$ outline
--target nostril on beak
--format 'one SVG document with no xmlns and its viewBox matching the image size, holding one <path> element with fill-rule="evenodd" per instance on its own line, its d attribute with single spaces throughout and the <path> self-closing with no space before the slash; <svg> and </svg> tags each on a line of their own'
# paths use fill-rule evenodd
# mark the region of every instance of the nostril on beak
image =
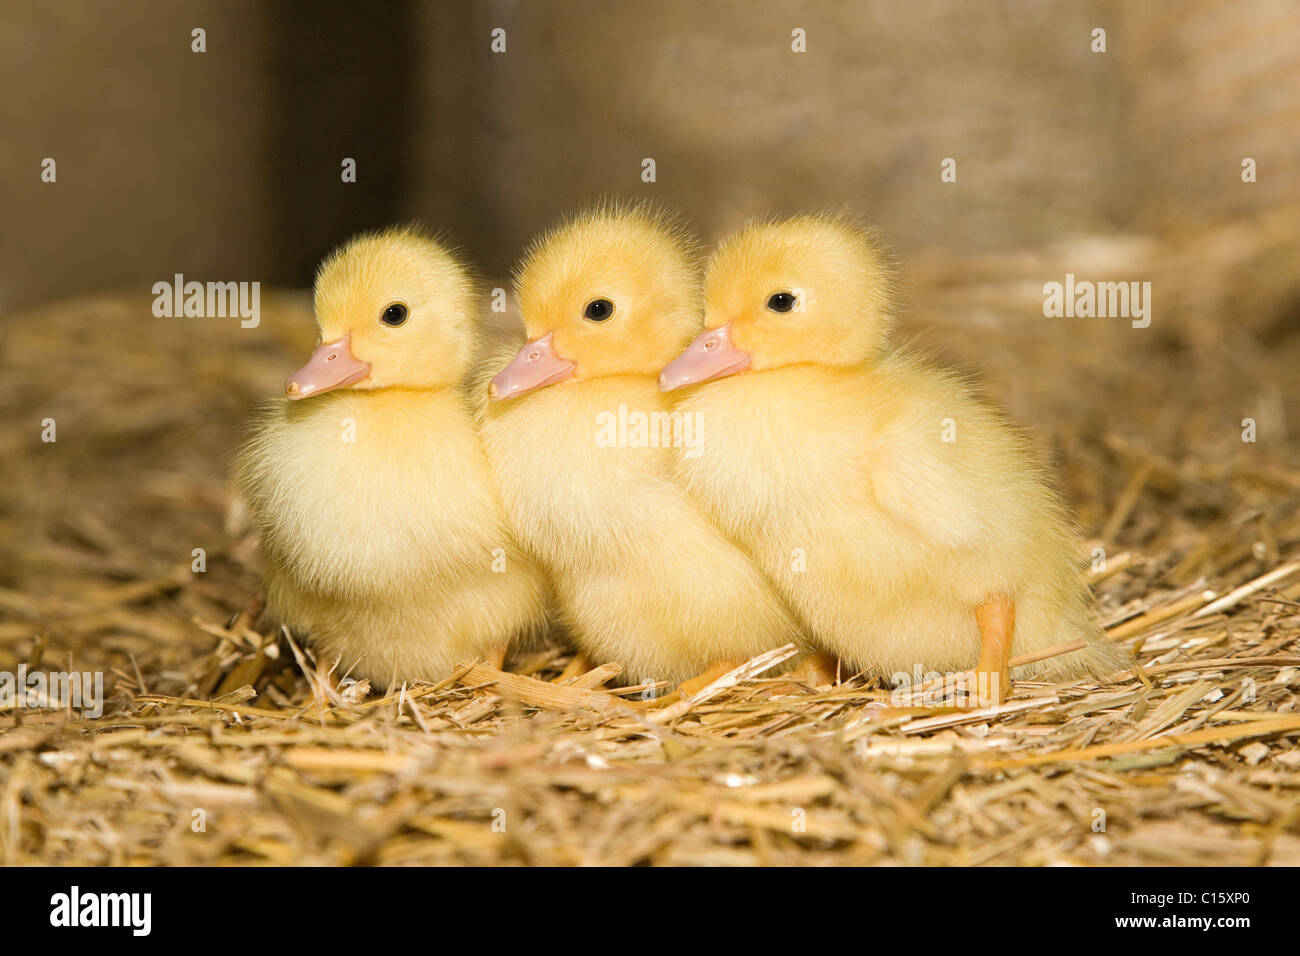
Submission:
<svg viewBox="0 0 1300 956">
<path fill-rule="evenodd" d="M 296 382 L 289 382 L 286 386 L 286 393 L 291 396 L 296 395 L 300 392 L 300 385 Z"/>
</svg>

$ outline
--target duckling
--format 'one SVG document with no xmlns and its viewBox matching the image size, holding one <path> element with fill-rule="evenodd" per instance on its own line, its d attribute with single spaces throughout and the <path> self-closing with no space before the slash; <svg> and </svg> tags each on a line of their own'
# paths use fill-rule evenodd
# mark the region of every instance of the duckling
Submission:
<svg viewBox="0 0 1300 956">
<path fill-rule="evenodd" d="M 719 528 L 748 551 L 819 643 L 850 666 L 907 684 L 918 674 L 974 669 L 981 704 L 1002 703 L 1010 688 L 1009 659 L 1079 639 L 1087 643 L 1078 650 L 1018 668 L 1017 677 L 1100 674 L 1119 665 L 1121 654 L 1102 640 L 1089 612 L 1089 595 L 1076 563 L 1070 520 L 1025 439 L 958 379 L 904 350 L 887 348 L 892 287 L 886 262 L 869 234 L 838 217 L 805 216 L 749 226 L 719 244 L 707 271 L 704 332 L 660 374 L 662 390 L 684 389 L 674 407 L 710 423 L 698 456 L 675 455 L 678 479 Z"/>
<path fill-rule="evenodd" d="M 624 680 L 677 682 L 723 662 L 737 662 L 801 639 L 796 622 L 751 561 L 701 516 L 671 476 L 671 445 L 689 446 L 697 440 L 699 423 L 673 416 L 655 381 L 660 369 L 701 328 L 700 274 L 696 249 L 679 224 L 658 210 L 641 205 L 597 208 L 564 223 L 533 244 L 517 274 L 517 293 L 528 341 L 489 384 L 491 406 L 483 426 L 485 444 L 510 522 L 524 548 L 539 560 L 551 581 L 562 622 L 581 652 L 594 662 L 618 661 Z"/>
<path fill-rule="evenodd" d="M 448 248 L 411 227 L 355 237 L 331 254 L 318 270 L 313 298 L 321 342 L 305 365 L 285 382 L 285 398 L 264 409 L 235 466 L 236 481 L 261 537 L 268 610 L 277 620 L 305 634 L 325 659 L 338 659 L 340 671 L 381 684 L 440 679 L 458 662 L 481 656 L 498 664 L 509 642 L 539 633 L 546 619 L 544 578 L 519 549 L 508 529 L 463 389 L 477 347 L 475 282 Z"/>
</svg>

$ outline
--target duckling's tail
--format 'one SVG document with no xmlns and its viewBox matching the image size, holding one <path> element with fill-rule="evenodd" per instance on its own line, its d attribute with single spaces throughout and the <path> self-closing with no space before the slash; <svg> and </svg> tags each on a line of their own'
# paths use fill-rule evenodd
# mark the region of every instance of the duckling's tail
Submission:
<svg viewBox="0 0 1300 956">
<path fill-rule="evenodd" d="M 1012 676 L 1027 679 L 1059 681 L 1083 678 L 1102 680 L 1132 665 L 1132 658 L 1127 648 L 1107 638 L 1092 618 L 1088 605 L 1081 601 L 1060 615 L 1051 629 L 1055 636 L 1050 643 L 1059 645 L 1082 639 L 1087 643 L 1083 648 L 1015 669 Z"/>
</svg>

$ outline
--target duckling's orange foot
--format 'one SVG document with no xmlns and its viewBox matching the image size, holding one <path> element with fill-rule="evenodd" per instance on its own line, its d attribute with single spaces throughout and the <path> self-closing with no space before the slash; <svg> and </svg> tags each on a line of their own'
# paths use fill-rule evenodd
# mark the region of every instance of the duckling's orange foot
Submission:
<svg viewBox="0 0 1300 956">
<path fill-rule="evenodd" d="M 246 628 L 253 628 L 259 620 L 265 608 L 265 595 L 259 594 L 248 602 L 240 611 L 233 615 L 228 625 L 227 630 L 237 633 Z"/>
<path fill-rule="evenodd" d="M 1011 685 L 1009 662 L 1014 635 L 1015 613 L 1014 603 L 1009 595 L 997 594 L 991 596 L 978 606 L 975 613 L 981 636 L 981 654 L 973 675 L 972 685 L 968 687 L 969 701 L 973 706 L 984 707 L 1000 705 L 1006 701 Z"/>
<path fill-rule="evenodd" d="M 563 684 L 567 683 L 592 669 L 593 664 L 589 656 L 584 652 L 580 650 L 575 653 L 561 673 L 554 681 L 554 683 Z"/>
<path fill-rule="evenodd" d="M 805 655 L 795 667 L 780 676 L 801 684 L 814 687 L 836 684 L 839 679 L 839 661 L 837 657 L 826 652 L 816 652 Z"/>
<path fill-rule="evenodd" d="M 721 660 L 711 665 L 708 669 L 697 676 L 681 682 L 676 691 L 680 700 L 690 698 L 727 673 L 742 665 L 746 661 Z"/>
</svg>

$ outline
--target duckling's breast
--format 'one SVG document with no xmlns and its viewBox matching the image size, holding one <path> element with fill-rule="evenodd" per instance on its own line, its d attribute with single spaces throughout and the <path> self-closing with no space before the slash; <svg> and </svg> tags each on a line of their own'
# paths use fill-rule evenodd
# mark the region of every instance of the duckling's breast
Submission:
<svg viewBox="0 0 1300 956">
<path fill-rule="evenodd" d="M 244 484 L 262 533 L 264 549 L 296 578 L 325 593 L 372 594 L 426 583 L 447 575 L 452 566 L 478 560 L 506 539 L 479 441 L 463 408 L 452 394 L 355 392 L 323 396 L 275 410 L 248 451 Z"/>
</svg>

